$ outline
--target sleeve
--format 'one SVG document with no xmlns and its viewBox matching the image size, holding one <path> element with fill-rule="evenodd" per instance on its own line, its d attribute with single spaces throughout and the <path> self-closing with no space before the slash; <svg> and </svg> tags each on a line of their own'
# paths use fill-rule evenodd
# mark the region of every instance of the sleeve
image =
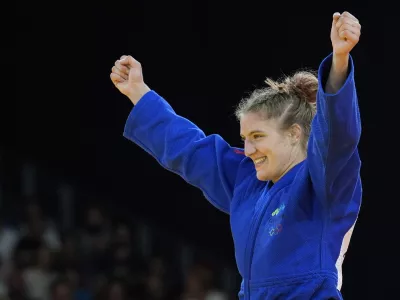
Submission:
<svg viewBox="0 0 400 300">
<path fill-rule="evenodd" d="M 201 190 L 207 199 L 216 207 L 224 212 L 229 214 L 235 181 L 239 166 L 244 157 L 243 151 L 237 148 L 233 148 L 218 135 L 211 135 L 207 136 L 192 122 L 176 114 L 170 105 L 154 91 L 150 91 L 142 98 L 132 110 L 127 120 L 124 131 L 124 137 L 135 143 L 150 154 L 166 169 L 179 175 L 187 182 Z"/>
<path fill-rule="evenodd" d="M 317 112 L 312 124 L 308 147 L 308 152 L 307 157 L 311 179 L 318 199 L 322 200 L 324 205 L 329 205 L 338 201 L 342 202 L 345 201 L 350 202 L 355 189 L 359 186 L 360 167 L 361 163 L 357 149 L 361 133 L 361 123 L 354 77 L 354 67 L 352 58 L 350 55 L 348 77 L 339 91 L 334 94 L 327 94 L 324 90 L 324 85 L 329 75 L 332 59 L 332 54 L 323 60 L 318 71 L 319 88 L 317 94 Z"/>
</svg>

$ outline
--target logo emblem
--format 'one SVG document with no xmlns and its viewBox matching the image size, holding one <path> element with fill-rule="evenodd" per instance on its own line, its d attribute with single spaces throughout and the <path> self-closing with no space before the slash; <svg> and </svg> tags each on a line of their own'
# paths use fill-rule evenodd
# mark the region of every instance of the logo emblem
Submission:
<svg viewBox="0 0 400 300">
<path fill-rule="evenodd" d="M 284 210 L 286 205 L 282 204 L 279 207 L 272 212 L 271 217 L 269 221 L 269 227 L 268 231 L 270 236 L 274 236 L 278 234 L 282 231 L 283 228 L 281 222 L 283 215 Z"/>
</svg>

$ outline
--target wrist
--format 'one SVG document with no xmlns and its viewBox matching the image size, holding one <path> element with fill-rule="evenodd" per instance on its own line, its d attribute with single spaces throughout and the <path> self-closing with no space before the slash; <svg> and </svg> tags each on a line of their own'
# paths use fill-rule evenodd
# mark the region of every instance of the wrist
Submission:
<svg viewBox="0 0 400 300">
<path fill-rule="evenodd" d="M 136 105 L 139 100 L 147 93 L 151 90 L 150 89 L 145 83 L 143 83 L 136 86 L 134 92 L 129 95 L 128 96 L 128 97 L 133 104 Z"/>
<path fill-rule="evenodd" d="M 349 62 L 349 53 L 341 54 L 333 53 L 332 63 L 329 74 L 328 80 L 327 80 L 325 89 L 327 93 L 335 94 L 343 85 L 347 77 L 348 68 Z"/>
<path fill-rule="evenodd" d="M 334 52 L 333 54 L 332 61 L 332 65 L 331 69 L 336 73 L 346 73 L 348 69 L 349 61 L 349 53 L 343 53 L 345 54 L 340 53 L 340 54 Z"/>
</svg>

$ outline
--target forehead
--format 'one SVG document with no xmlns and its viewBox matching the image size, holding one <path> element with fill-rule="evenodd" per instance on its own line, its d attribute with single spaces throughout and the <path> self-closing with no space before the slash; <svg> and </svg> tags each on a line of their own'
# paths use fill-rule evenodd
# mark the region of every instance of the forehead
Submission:
<svg viewBox="0 0 400 300">
<path fill-rule="evenodd" d="M 260 113 L 248 112 L 250 113 L 243 114 L 240 120 L 240 131 L 241 135 L 246 136 L 255 131 L 259 131 L 267 133 L 270 133 L 274 131 L 277 131 L 278 127 L 278 123 L 277 120 L 273 119 L 267 119 Z"/>
</svg>

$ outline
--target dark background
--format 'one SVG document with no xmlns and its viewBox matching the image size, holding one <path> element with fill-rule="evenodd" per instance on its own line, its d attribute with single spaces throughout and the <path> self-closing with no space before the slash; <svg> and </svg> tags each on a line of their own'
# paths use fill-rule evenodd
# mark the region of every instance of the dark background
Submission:
<svg viewBox="0 0 400 300">
<path fill-rule="evenodd" d="M 9 101 L 11 110 L 6 109 L 2 150 L 6 198 L 14 200 L 21 190 L 20 172 L 23 164 L 29 162 L 36 166 L 45 179 L 39 181 L 38 192 L 48 207 L 56 209 L 54 182 L 61 180 L 70 184 L 77 190 L 76 211 L 91 201 L 100 202 L 106 206 L 147 220 L 172 232 L 197 247 L 202 247 L 234 267 L 234 253 L 228 217 L 211 206 L 198 190 L 184 183 L 181 178 L 164 170 L 142 150 L 122 137 L 123 127 L 132 106 L 128 99 L 117 91 L 109 79 L 110 72 L 115 60 L 124 54 L 130 54 L 141 62 L 146 83 L 170 102 L 177 112 L 193 121 L 207 133 L 218 133 L 234 146 L 240 145 L 239 126 L 233 115 L 234 108 L 240 99 L 255 88 L 261 86 L 266 76 L 275 78 L 302 68 L 317 69 L 321 60 L 331 52 L 330 31 L 333 12 L 347 10 L 356 16 L 362 25 L 361 40 L 352 53 L 355 63 L 355 70 L 363 127 L 363 134 L 359 149 L 363 163 L 362 174 L 364 189 L 363 205 L 344 266 L 344 282 L 342 291 L 345 299 L 377 299 L 372 296 L 373 285 L 368 285 L 373 270 L 369 262 L 370 252 L 366 250 L 371 234 L 368 223 L 373 216 L 372 201 L 379 197 L 373 181 L 373 170 L 375 142 L 374 134 L 378 121 L 375 113 L 376 102 L 371 100 L 382 96 L 382 91 L 374 87 L 376 75 L 383 71 L 383 15 L 377 22 L 375 2 L 355 1 L 326 2 L 317 7 L 299 2 L 272 2 L 148 1 L 97 3 L 87 7 L 82 4 L 60 3 L 42 4 L 34 2 L 16 5 L 16 24 L 12 29 L 3 31 L 7 39 L 2 62 L 2 78 L 16 101 Z M 380 59 L 376 59 L 376 53 L 381 53 Z"/>
</svg>

